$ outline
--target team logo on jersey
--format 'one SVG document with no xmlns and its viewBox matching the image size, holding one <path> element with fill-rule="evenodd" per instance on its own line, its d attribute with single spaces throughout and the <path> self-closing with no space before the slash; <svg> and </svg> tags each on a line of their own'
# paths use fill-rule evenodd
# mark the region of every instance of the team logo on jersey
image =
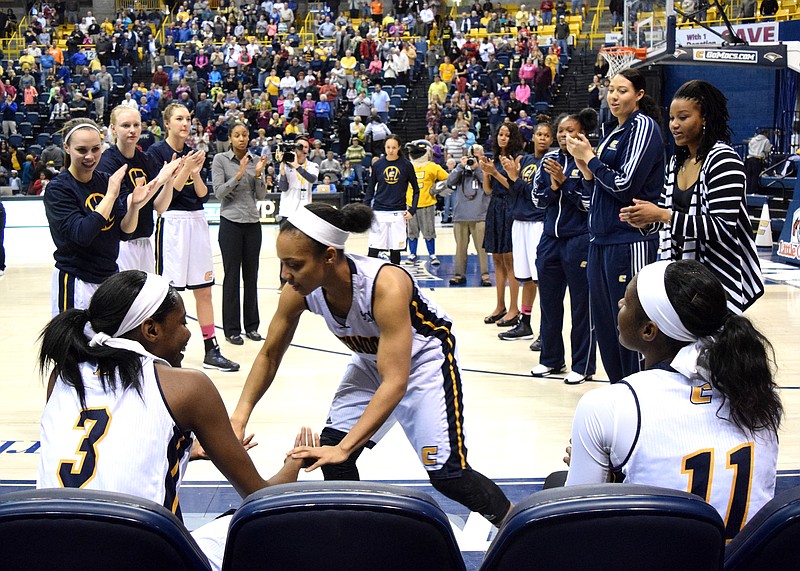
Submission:
<svg viewBox="0 0 800 571">
<path fill-rule="evenodd" d="M 608 149 L 612 150 L 616 150 L 616 148 L 618 144 L 619 141 L 618 140 L 614 140 L 610 142 L 608 146 Z"/>
<path fill-rule="evenodd" d="M 136 167 L 128 169 L 127 173 L 130 181 L 133 187 L 142 186 L 148 183 L 146 174 L 143 169 Z"/>
<path fill-rule="evenodd" d="M 537 168 L 536 164 L 530 164 L 523 168 L 521 173 L 521 177 L 525 183 L 531 183 L 535 175 Z"/>
<path fill-rule="evenodd" d="M 386 184 L 398 184 L 400 176 L 400 171 L 398 167 L 394 166 L 388 166 L 384 171 L 384 176 Z"/>
<path fill-rule="evenodd" d="M 690 402 L 693 404 L 707 404 L 711 402 L 712 398 L 712 391 L 711 384 L 707 382 L 700 386 L 694 386 L 691 391 Z"/>
<path fill-rule="evenodd" d="M 579 178 L 580 176 L 580 172 L 578 168 L 574 169 L 573 170 L 570 176 L 572 177 L 570 178 Z"/>
<path fill-rule="evenodd" d="M 103 199 L 105 195 L 98 193 L 92 193 L 86 198 L 85 202 L 85 206 L 91 210 L 91 211 L 95 211 L 97 206 Z M 112 214 L 108 220 L 107 224 L 100 230 L 104 231 L 108 231 L 114 226 L 115 216 Z"/>
<path fill-rule="evenodd" d="M 436 465 L 437 461 L 436 457 L 438 452 L 438 446 L 426 446 L 421 449 L 421 460 L 425 466 L 431 466 Z"/>
</svg>

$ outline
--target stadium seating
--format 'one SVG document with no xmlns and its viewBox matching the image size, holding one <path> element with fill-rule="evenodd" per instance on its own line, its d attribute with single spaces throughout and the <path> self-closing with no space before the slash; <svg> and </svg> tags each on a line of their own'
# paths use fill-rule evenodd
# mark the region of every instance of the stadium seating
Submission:
<svg viewBox="0 0 800 571">
<path fill-rule="evenodd" d="M 515 506 L 488 550 L 479 571 L 513 571 L 524 570 L 571 571 L 581 569 L 613 569 L 617 571 L 656 569 L 663 571 L 715 570 L 721 568 L 724 552 L 724 524 L 715 509 L 700 498 L 689 493 L 648 486 L 624 484 L 600 484 L 549 489 L 532 495 Z"/>
<path fill-rule="evenodd" d="M 780 494 L 764 506 L 729 544 L 726 549 L 724 571 L 776 571 L 796 569 L 800 558 L 800 488 L 795 487 Z"/>
<path fill-rule="evenodd" d="M 7 547 L 2 567 L 19 571 L 82 569 L 129 571 L 168 569 L 172 571 L 205 571 L 211 569 L 206 559 L 182 523 L 170 512 L 161 506 L 143 499 L 127 495 L 79 489 L 48 489 L 0 494 L 0 536 Z"/>
<path fill-rule="evenodd" d="M 364 482 L 328 482 L 297 482 L 268 488 L 250 495 L 233 516 L 230 526 L 223 568 L 227 571 L 262 568 L 283 569 L 421 570 L 426 569 L 440 571 L 461 570 L 465 567 L 447 517 L 431 498 L 423 493 L 394 486 Z"/>
</svg>

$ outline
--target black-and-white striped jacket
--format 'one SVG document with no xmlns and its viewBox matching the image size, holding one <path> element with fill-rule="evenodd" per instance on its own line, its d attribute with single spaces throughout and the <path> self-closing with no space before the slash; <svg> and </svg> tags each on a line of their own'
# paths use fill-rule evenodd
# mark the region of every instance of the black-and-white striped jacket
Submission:
<svg viewBox="0 0 800 571">
<path fill-rule="evenodd" d="M 660 259 L 695 259 L 703 263 L 717 275 L 728 295 L 728 308 L 735 313 L 742 313 L 764 293 L 764 284 L 751 226 L 746 209 L 746 180 L 743 162 L 729 144 L 717 141 L 704 161 L 694 190 L 691 195 L 688 214 L 673 211 L 671 223 L 661 228 Z M 673 208 L 673 190 L 676 184 L 677 168 L 674 156 L 666 169 L 664 190 L 659 205 L 669 209 Z"/>
</svg>

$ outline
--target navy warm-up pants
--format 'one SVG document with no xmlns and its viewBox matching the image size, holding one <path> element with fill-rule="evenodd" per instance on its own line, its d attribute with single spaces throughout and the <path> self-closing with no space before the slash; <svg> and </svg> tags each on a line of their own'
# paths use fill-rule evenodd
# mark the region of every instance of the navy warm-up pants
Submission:
<svg viewBox="0 0 800 571">
<path fill-rule="evenodd" d="M 623 298 L 628 284 L 636 273 L 644 266 L 655 261 L 657 252 L 657 240 L 651 240 L 629 243 L 601 245 L 590 242 L 588 261 L 588 276 L 590 299 L 591 317 L 604 368 L 611 383 L 615 383 L 629 375 L 640 371 L 640 355 L 621 346 L 618 339 L 617 318 L 619 310 L 618 301 Z"/>
<path fill-rule="evenodd" d="M 586 375 L 594 375 L 596 365 L 596 339 L 590 323 L 589 289 L 587 276 L 589 233 L 569 238 L 557 238 L 546 234 L 542 236 L 537 252 L 538 283 L 541 313 L 541 332 L 542 348 L 540 356 L 540 364 L 556 369 L 565 363 L 565 351 L 563 337 L 564 298 L 567 287 L 569 288 L 572 320 L 570 341 L 571 349 L 571 370 Z"/>
</svg>

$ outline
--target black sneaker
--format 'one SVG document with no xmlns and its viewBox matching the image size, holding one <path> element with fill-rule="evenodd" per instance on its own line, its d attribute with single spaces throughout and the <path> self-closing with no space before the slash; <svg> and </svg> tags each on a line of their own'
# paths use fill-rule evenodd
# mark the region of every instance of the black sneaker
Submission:
<svg viewBox="0 0 800 571">
<path fill-rule="evenodd" d="M 498 336 L 501 340 L 506 340 L 529 339 L 533 338 L 533 332 L 529 324 L 519 321 L 516 326 L 506 331 L 499 333 Z"/>
<path fill-rule="evenodd" d="M 203 368 L 210 369 L 216 369 L 225 372 L 234 372 L 240 370 L 240 365 L 222 356 L 219 347 L 215 347 L 207 351 L 203 363 Z"/>
<path fill-rule="evenodd" d="M 541 351 L 542 347 L 541 337 L 537 336 L 536 340 L 530 345 L 530 350 L 533 351 Z"/>
</svg>

